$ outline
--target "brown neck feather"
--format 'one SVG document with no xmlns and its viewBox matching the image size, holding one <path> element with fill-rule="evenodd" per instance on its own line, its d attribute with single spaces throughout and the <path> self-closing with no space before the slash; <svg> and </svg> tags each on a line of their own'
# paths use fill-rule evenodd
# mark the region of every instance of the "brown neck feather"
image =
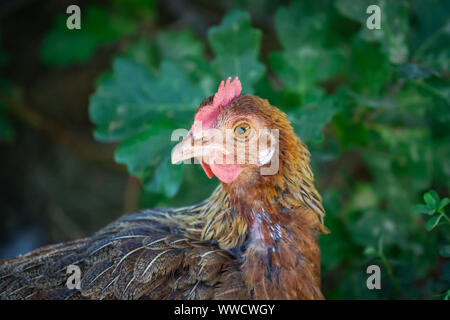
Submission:
<svg viewBox="0 0 450 320">
<path fill-rule="evenodd" d="M 280 227 L 287 227 L 292 224 L 297 225 L 296 219 L 300 219 L 303 227 L 310 229 L 317 233 L 326 233 L 327 229 L 323 224 L 324 212 L 320 196 L 313 183 L 313 175 L 310 165 L 310 154 L 306 147 L 293 133 L 288 134 L 280 137 L 280 148 L 279 171 L 273 175 L 261 175 L 259 169 L 251 167 L 245 169 L 233 184 L 223 184 L 223 188 L 229 196 L 230 206 L 237 210 L 244 221 L 252 230 L 259 229 L 261 233 L 259 238 L 263 244 L 269 247 L 273 247 L 280 236 Z M 282 147 L 287 145 L 291 147 Z"/>
<path fill-rule="evenodd" d="M 313 177 L 309 162 L 309 153 L 305 145 L 291 135 L 283 139 L 296 139 L 292 141 L 281 141 L 280 148 L 284 145 L 296 146 L 288 149 L 280 149 L 280 168 L 277 174 L 270 176 L 262 176 L 251 171 L 246 173 L 231 184 L 223 184 L 224 190 L 229 194 L 230 206 L 236 210 L 249 229 L 245 253 L 243 257 L 243 270 L 247 284 L 256 298 L 301 299 L 318 299 L 323 298 L 320 288 L 320 251 L 317 239 L 317 235 L 328 231 L 323 224 L 324 211 L 321 203 L 321 199 L 313 184 Z"/>
</svg>

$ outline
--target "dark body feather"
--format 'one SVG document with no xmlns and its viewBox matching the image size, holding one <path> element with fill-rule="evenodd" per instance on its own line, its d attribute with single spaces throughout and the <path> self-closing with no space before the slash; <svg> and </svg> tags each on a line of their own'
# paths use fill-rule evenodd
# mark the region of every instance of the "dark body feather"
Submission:
<svg viewBox="0 0 450 320">
<path fill-rule="evenodd" d="M 199 205 L 174 209 L 148 210 L 125 216 L 101 230 L 91 237 L 61 244 L 44 247 L 27 254 L 0 261 L 0 299 L 191 299 L 250 298 L 244 290 L 237 260 L 231 253 L 218 247 L 212 240 L 201 240 L 209 235 L 203 234 L 206 221 L 218 203 L 224 205 L 223 192 L 219 189 L 211 199 Z M 82 271 L 81 290 L 68 289 L 66 283 L 68 278 L 67 269 L 68 265 L 78 265 Z M 231 210 L 227 213 L 217 207 L 216 212 L 223 214 L 232 214 Z"/>
</svg>

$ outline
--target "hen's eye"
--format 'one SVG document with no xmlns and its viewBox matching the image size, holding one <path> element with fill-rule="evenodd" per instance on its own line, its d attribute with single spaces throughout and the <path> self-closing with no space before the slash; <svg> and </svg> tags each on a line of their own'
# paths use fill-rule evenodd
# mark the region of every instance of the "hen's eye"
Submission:
<svg viewBox="0 0 450 320">
<path fill-rule="evenodd" d="M 247 137 L 250 132 L 251 128 L 249 124 L 244 122 L 240 122 L 242 123 L 239 123 L 235 126 L 234 131 L 235 135 L 240 138 Z"/>
</svg>

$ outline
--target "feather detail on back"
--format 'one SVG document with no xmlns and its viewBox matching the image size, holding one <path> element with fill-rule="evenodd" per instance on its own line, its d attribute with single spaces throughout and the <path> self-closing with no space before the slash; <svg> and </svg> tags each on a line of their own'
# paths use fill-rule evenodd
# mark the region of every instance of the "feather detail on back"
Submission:
<svg viewBox="0 0 450 320">
<path fill-rule="evenodd" d="M 212 240 L 224 242 L 224 247 L 234 246 L 236 240 L 231 240 L 233 234 L 245 233 L 245 228 L 236 224 L 226 224 L 220 229 L 213 229 L 215 223 L 203 228 L 210 216 L 221 221 L 226 219 L 226 210 L 218 206 L 219 202 L 224 205 L 224 194 L 220 189 L 206 202 L 196 206 L 173 209 L 147 210 L 123 217 L 100 231 L 91 237 L 67 243 L 44 247 L 28 254 L 0 261 L 0 299 L 180 299 L 249 298 L 243 284 L 236 259 L 227 251 L 214 244 Z M 68 278 L 67 269 L 68 265 L 75 265 L 81 268 L 81 290 L 68 289 L 66 283 Z"/>
</svg>

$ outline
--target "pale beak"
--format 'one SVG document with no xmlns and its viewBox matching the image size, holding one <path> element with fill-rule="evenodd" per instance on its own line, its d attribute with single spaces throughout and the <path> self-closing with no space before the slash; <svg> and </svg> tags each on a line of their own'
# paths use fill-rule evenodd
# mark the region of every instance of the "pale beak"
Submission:
<svg viewBox="0 0 450 320">
<path fill-rule="evenodd" d="M 171 160 L 173 164 L 193 158 L 198 159 L 207 176 L 211 178 L 215 175 L 219 180 L 225 183 L 230 183 L 235 180 L 242 170 L 242 169 L 239 165 L 220 162 L 217 161 L 227 160 L 227 156 L 235 154 L 231 150 L 227 150 L 227 148 L 220 138 L 220 135 L 216 136 L 211 134 L 194 139 L 192 132 L 190 131 L 188 135 L 172 149 Z"/>
<path fill-rule="evenodd" d="M 172 150 L 171 157 L 171 161 L 173 165 L 181 161 L 187 160 L 196 157 L 201 156 L 201 145 L 196 144 L 190 131 Z"/>
<path fill-rule="evenodd" d="M 205 163 L 209 163 L 211 159 L 219 155 L 226 155 L 230 152 L 226 150 L 224 144 L 220 141 L 216 142 L 213 135 L 207 135 L 200 138 L 194 139 L 191 131 L 172 149 L 171 158 L 172 164 L 176 163 L 193 158 L 197 158 Z"/>
</svg>

